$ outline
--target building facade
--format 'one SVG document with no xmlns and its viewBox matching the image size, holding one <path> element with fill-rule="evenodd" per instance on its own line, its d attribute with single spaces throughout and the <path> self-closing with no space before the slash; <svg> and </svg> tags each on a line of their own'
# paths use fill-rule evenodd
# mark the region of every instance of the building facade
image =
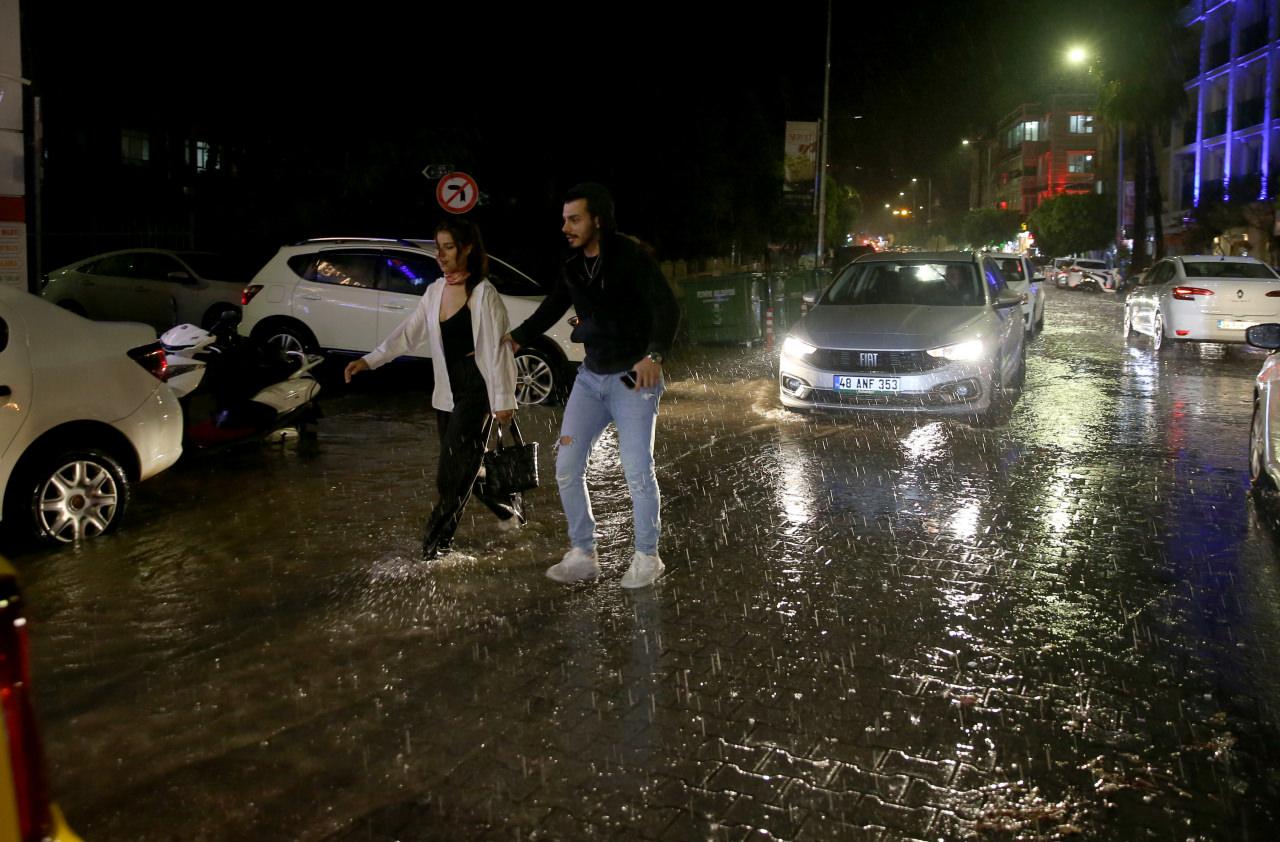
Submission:
<svg viewBox="0 0 1280 842">
<path fill-rule="evenodd" d="M 994 134 L 976 142 L 969 207 L 1014 210 L 1026 216 L 1047 199 L 1066 193 L 1102 192 L 1098 174 L 1101 132 L 1096 113 L 1096 97 L 1090 94 L 1059 94 L 1039 103 L 1026 103 L 1011 111 L 997 123 Z"/>
<path fill-rule="evenodd" d="M 1207 201 L 1269 199 L 1276 195 L 1275 180 L 1280 172 L 1280 113 L 1276 109 L 1280 37 L 1277 27 L 1280 0 L 1196 0 L 1183 8 L 1180 21 L 1199 35 L 1199 46 L 1186 68 L 1186 107 L 1171 129 L 1174 141 L 1168 164 L 1169 186 L 1167 204 L 1171 223 L 1176 228 L 1189 211 Z"/>
</svg>

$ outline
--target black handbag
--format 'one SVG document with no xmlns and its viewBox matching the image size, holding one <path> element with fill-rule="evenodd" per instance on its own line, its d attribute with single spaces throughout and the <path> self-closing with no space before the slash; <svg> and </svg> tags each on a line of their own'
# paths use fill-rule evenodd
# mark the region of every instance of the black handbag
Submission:
<svg viewBox="0 0 1280 842">
<path fill-rule="evenodd" d="M 505 442 L 500 422 L 494 425 L 497 431 L 497 446 L 492 450 L 486 451 L 483 457 L 483 464 L 485 473 L 484 486 L 486 494 L 493 497 L 501 497 L 534 489 L 539 486 L 538 467 L 538 442 L 525 443 L 514 419 L 510 423 L 510 443 Z"/>
</svg>

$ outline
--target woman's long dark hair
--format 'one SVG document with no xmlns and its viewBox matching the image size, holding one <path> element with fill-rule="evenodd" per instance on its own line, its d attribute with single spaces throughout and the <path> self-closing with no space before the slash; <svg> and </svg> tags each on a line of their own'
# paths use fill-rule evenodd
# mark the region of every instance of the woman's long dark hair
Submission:
<svg viewBox="0 0 1280 842">
<path fill-rule="evenodd" d="M 454 217 L 441 220 L 435 228 L 436 235 L 442 232 L 448 232 L 460 250 L 469 245 L 471 249 L 467 259 L 467 269 L 470 275 L 466 282 L 468 296 L 477 284 L 488 275 L 488 259 L 479 228 L 469 220 L 461 217 Z"/>
</svg>

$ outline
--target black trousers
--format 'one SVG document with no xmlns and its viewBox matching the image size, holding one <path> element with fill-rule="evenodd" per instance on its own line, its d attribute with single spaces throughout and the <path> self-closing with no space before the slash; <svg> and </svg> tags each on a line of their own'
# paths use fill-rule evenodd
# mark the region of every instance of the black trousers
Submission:
<svg viewBox="0 0 1280 842">
<path fill-rule="evenodd" d="M 427 521 L 424 534 L 424 554 L 431 555 L 436 551 L 447 548 L 456 530 L 464 508 L 473 494 L 502 521 L 516 516 L 516 496 L 493 497 L 484 493 L 482 485 L 477 480 L 493 421 L 485 383 L 472 357 L 468 357 L 448 370 L 455 408 L 450 412 L 437 411 L 437 428 L 440 441 L 440 454 L 437 471 L 437 487 L 439 499 Z"/>
</svg>

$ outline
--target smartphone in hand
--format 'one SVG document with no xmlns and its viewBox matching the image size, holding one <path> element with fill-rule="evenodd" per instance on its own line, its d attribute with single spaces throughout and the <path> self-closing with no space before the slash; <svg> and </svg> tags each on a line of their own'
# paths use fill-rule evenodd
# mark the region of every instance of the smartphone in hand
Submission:
<svg viewBox="0 0 1280 842">
<path fill-rule="evenodd" d="M 620 377 L 621 380 L 627 388 L 632 389 L 636 388 L 636 372 L 633 370 L 625 373 Z"/>
</svg>

